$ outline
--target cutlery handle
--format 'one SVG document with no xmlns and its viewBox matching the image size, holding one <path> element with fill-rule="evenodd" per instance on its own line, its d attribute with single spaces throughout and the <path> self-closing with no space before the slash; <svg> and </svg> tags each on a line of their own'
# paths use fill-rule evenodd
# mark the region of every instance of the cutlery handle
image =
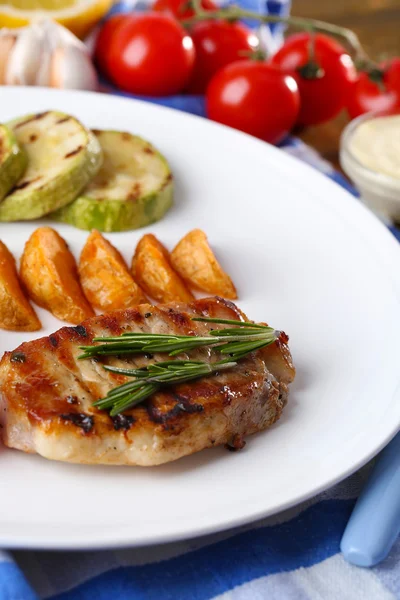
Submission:
<svg viewBox="0 0 400 600">
<path fill-rule="evenodd" d="M 346 560 L 354 565 L 366 567 L 374 566 L 386 557 L 397 538 L 400 531 L 400 433 L 398 433 L 379 456 L 368 481 L 355 506 L 341 541 L 341 550 Z"/>
</svg>

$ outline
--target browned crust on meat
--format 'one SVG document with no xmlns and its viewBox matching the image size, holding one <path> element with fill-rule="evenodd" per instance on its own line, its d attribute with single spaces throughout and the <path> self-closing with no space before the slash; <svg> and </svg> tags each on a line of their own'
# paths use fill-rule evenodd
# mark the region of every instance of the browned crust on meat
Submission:
<svg viewBox="0 0 400 600">
<path fill-rule="evenodd" d="M 50 336 L 22 344 L 13 352 L 6 352 L 0 364 L 0 404 L 3 441 L 6 445 L 60 460 L 88 463 L 153 465 L 163 463 L 217 444 L 231 444 L 244 436 L 266 428 L 279 418 L 287 398 L 287 385 L 295 377 L 285 334 L 272 346 L 247 357 L 233 370 L 166 389 L 116 419 L 112 419 L 107 412 L 97 410 L 91 403 L 128 378 L 102 370 L 101 362 L 121 364 L 120 358 L 77 360 L 80 345 L 90 345 L 96 335 L 118 335 L 128 330 L 173 332 L 201 336 L 213 325 L 190 320 L 193 315 L 245 320 L 245 315 L 231 302 L 218 298 L 207 298 L 187 304 L 173 303 L 158 306 L 144 305 L 88 319 L 76 327 L 64 327 Z M 218 360 L 218 354 L 202 348 L 195 357 L 205 360 Z M 124 358 L 122 363 L 143 365 L 149 360 L 144 357 Z M 150 360 L 163 358 L 159 355 Z"/>
</svg>

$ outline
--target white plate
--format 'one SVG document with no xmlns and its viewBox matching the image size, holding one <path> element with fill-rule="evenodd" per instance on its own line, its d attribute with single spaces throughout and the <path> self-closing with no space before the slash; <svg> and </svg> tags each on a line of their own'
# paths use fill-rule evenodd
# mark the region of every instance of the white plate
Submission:
<svg viewBox="0 0 400 600">
<path fill-rule="evenodd" d="M 80 466 L 53 462 L 3 448 L 0 453 L 0 547 L 79 548 L 148 544 L 204 534 L 248 522 L 298 503 L 345 477 L 378 452 L 400 427 L 400 251 L 397 242 L 373 216 L 346 192 L 317 172 L 269 145 L 250 137 L 192 116 L 140 102 L 100 95 L 20 88 L 0 90 L 1 121 L 21 114 L 53 109 L 69 111 L 91 127 L 129 130 L 147 137 L 169 158 L 177 181 L 176 205 L 161 222 L 143 230 L 108 236 L 129 260 L 139 237 L 150 230 L 170 247 L 193 226 L 203 228 L 238 288 L 241 306 L 252 319 L 266 320 L 290 334 L 290 343 L 298 373 L 283 417 L 271 430 L 250 438 L 244 451 L 232 454 L 218 447 L 161 467 L 147 468 Z M 25 242 L 38 223 L 0 224 L 0 237 L 18 257 Z M 70 227 L 55 225 L 78 256 L 87 234 Z M 11 349 L 35 334 L 0 333 L 0 351 Z M 41 310 L 45 335 L 60 326 L 60 322 Z"/>
</svg>

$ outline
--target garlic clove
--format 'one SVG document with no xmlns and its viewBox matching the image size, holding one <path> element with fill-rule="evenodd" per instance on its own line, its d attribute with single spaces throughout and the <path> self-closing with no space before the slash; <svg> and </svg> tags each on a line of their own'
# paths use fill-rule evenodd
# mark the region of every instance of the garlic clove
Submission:
<svg viewBox="0 0 400 600">
<path fill-rule="evenodd" d="M 66 28 L 54 21 L 47 19 L 40 21 L 41 26 L 52 46 L 52 50 L 59 46 L 74 45 L 79 46 L 81 49 L 86 50 L 86 48 L 82 41 L 80 40 Z"/>
<path fill-rule="evenodd" d="M 10 55 L 17 39 L 15 34 L 12 34 L 7 31 L 0 32 L 0 85 L 5 85 L 5 75 Z"/>
<path fill-rule="evenodd" d="M 48 51 L 47 47 L 42 54 L 42 59 L 39 67 L 35 76 L 34 85 L 39 86 L 50 86 L 50 70 L 52 58 L 52 53 Z"/>
<path fill-rule="evenodd" d="M 5 83 L 9 85 L 34 85 L 36 76 L 42 61 L 42 55 L 45 49 L 42 31 L 39 27 L 32 26 L 21 29 L 12 51 L 9 56 L 8 62 L 5 75 Z"/>
<path fill-rule="evenodd" d="M 53 53 L 51 61 L 50 70 L 49 85 L 52 87 L 74 89 L 96 90 L 98 86 L 98 82 L 96 72 L 90 58 L 87 53 L 80 48 L 79 45 L 72 44 L 57 48 Z"/>
</svg>

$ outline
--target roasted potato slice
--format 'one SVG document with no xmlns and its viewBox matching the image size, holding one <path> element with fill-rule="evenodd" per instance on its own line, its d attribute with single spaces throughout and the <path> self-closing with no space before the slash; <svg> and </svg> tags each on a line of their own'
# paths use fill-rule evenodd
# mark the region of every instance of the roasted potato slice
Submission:
<svg viewBox="0 0 400 600">
<path fill-rule="evenodd" d="M 15 260 L 6 246 L 0 240 L 0 328 L 15 331 L 36 331 L 41 328 L 41 324 L 34 310 L 25 296 L 21 288 L 18 277 Z"/>
<path fill-rule="evenodd" d="M 65 241 L 55 230 L 49 227 L 41 227 L 36 229 L 27 242 L 21 259 L 20 276 L 30 297 L 39 305 L 47 309 L 56 317 L 74 324 L 78 324 L 83 320 L 94 315 L 93 311 L 82 292 L 78 277 L 76 262 Z"/>
<path fill-rule="evenodd" d="M 171 265 L 168 251 L 153 234 L 147 234 L 142 237 L 137 246 L 132 262 L 132 272 L 135 279 L 147 294 L 156 300 L 160 302 L 181 301 L 185 302 L 193 300 L 193 296 L 186 286 L 184 282 L 174 270 Z"/>
<path fill-rule="evenodd" d="M 130 273 L 127 265 L 118 250 L 96 230 L 92 230 L 81 253 L 78 269 L 81 284 L 86 297 L 93 307 L 106 311 L 125 308 L 129 308 L 148 301 L 142 290 L 136 283 Z"/>
<path fill-rule="evenodd" d="M 230 299 L 237 299 L 237 293 L 234 284 L 226 272 L 222 269 L 209 245 L 206 234 L 201 229 L 194 229 L 181 239 L 171 253 L 170 257 L 172 266 L 189 285 L 200 290 L 214 295 L 218 295 Z"/>
</svg>

